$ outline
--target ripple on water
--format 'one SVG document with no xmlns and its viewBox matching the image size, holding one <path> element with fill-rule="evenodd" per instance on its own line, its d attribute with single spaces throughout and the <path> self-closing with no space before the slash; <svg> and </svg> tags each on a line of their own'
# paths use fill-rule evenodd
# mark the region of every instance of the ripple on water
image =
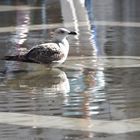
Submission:
<svg viewBox="0 0 140 140">
<path fill-rule="evenodd" d="M 92 69 L 92 68 L 94 69 L 103 67 L 104 68 L 116 68 L 133 67 L 140 67 L 140 57 L 136 56 L 104 56 L 96 57 L 98 56 L 94 57 L 90 56 L 88 57 L 71 57 L 71 58 L 69 57 L 68 61 L 66 63 L 66 67 L 68 67 L 72 65 L 72 68 L 78 69 L 87 68 Z"/>
<path fill-rule="evenodd" d="M 125 57 L 113 56 L 111 57 L 101 57 L 97 58 L 89 57 L 73 57 L 69 58 L 64 65 L 57 69 L 48 70 L 44 67 L 40 67 L 40 65 L 32 65 L 28 64 L 22 65 L 12 71 L 11 69 L 5 73 L 1 73 L 0 94 L 0 111 L 20 112 L 27 113 L 35 114 L 52 115 L 57 115 L 61 116 L 85 118 L 108 119 L 121 119 L 126 118 L 137 117 L 139 114 L 138 108 L 140 107 L 139 100 L 139 72 L 139 57 L 131 57 L 127 56 Z"/>
<path fill-rule="evenodd" d="M 70 79 L 71 91 L 69 95 L 67 104 L 65 104 L 64 109 L 64 115 L 74 117 L 89 117 L 99 119 L 122 119 L 134 117 L 138 117 L 139 113 L 138 108 L 140 107 L 139 100 L 140 102 L 139 93 L 139 89 L 140 91 L 139 85 L 140 81 L 139 72 L 139 67 L 140 57 L 126 56 L 112 56 L 108 57 L 100 57 L 96 59 L 93 57 L 75 57 L 71 58 L 65 63 L 65 67 L 69 76 L 69 70 L 74 71 L 73 74 L 78 75 L 75 79 L 75 76 L 71 76 Z"/>
</svg>

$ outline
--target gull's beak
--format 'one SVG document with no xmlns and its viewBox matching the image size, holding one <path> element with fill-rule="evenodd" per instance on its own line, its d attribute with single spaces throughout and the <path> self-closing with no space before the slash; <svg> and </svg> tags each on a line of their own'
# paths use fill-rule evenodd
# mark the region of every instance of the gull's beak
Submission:
<svg viewBox="0 0 140 140">
<path fill-rule="evenodd" d="M 71 31 L 67 34 L 72 35 L 77 35 L 77 33 L 73 31 Z"/>
</svg>

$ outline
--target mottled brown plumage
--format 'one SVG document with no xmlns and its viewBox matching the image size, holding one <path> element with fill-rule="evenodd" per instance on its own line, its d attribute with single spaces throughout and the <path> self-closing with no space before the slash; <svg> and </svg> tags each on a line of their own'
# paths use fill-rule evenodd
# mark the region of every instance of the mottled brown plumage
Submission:
<svg viewBox="0 0 140 140">
<path fill-rule="evenodd" d="M 54 62 L 54 63 L 60 60 L 64 57 L 64 53 L 61 50 L 59 46 L 59 44 L 53 43 L 45 43 L 47 44 L 42 44 L 38 46 L 33 48 L 25 55 L 26 59 L 31 60 L 37 63 L 39 63 L 50 64 Z"/>
</svg>

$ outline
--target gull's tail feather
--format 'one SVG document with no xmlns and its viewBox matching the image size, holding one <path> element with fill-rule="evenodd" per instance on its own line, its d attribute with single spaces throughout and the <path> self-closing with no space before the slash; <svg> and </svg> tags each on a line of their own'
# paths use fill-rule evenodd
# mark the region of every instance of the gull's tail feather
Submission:
<svg viewBox="0 0 140 140">
<path fill-rule="evenodd" d="M 14 56 L 6 56 L 2 58 L 2 60 L 15 61 L 21 61 L 21 56 L 16 55 Z"/>
<path fill-rule="evenodd" d="M 1 59 L 1 60 L 14 61 L 26 62 L 33 63 L 37 63 L 33 61 L 28 59 L 23 55 L 16 55 L 14 56 L 6 56 L 2 58 Z"/>
</svg>

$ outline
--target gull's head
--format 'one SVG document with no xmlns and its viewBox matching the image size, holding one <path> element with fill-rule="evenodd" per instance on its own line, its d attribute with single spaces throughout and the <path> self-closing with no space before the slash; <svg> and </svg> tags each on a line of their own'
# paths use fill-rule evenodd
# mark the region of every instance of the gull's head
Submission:
<svg viewBox="0 0 140 140">
<path fill-rule="evenodd" d="M 55 30 L 54 33 L 53 38 L 56 40 L 62 41 L 64 39 L 69 35 L 77 35 L 77 33 L 73 31 L 70 31 L 64 28 L 59 28 Z"/>
</svg>

